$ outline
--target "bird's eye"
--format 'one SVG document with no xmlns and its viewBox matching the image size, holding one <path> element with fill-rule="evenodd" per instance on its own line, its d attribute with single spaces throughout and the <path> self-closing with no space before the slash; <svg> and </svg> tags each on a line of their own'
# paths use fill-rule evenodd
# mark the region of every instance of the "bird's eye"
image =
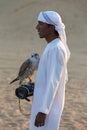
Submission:
<svg viewBox="0 0 87 130">
<path fill-rule="evenodd" d="M 35 57 L 33 55 L 30 57 Z"/>
<path fill-rule="evenodd" d="M 37 56 L 37 54 L 34 55 Z"/>
</svg>

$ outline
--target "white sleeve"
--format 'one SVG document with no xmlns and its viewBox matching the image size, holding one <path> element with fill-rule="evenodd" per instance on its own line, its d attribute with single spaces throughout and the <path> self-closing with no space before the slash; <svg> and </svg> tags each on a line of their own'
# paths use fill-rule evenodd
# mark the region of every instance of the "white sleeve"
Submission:
<svg viewBox="0 0 87 130">
<path fill-rule="evenodd" d="M 64 64 L 64 55 L 62 51 L 61 50 L 59 51 L 57 47 L 56 49 L 52 49 L 47 53 L 46 72 L 46 78 L 45 76 L 46 81 L 45 85 L 47 86 L 44 86 L 45 88 L 43 96 L 44 94 L 44 101 L 42 101 L 42 106 L 40 108 L 40 112 L 42 112 L 48 114 L 53 103 L 54 99 L 55 96 L 58 88 L 61 75 Z"/>
</svg>

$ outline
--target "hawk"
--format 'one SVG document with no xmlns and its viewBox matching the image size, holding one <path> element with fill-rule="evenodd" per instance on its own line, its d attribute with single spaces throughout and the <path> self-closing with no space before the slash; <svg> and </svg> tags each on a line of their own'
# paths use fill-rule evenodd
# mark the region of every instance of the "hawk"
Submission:
<svg viewBox="0 0 87 130">
<path fill-rule="evenodd" d="M 19 80 L 20 82 L 19 81 L 20 85 L 24 79 L 29 78 L 29 81 L 33 81 L 31 79 L 31 77 L 33 74 L 35 70 L 37 70 L 40 58 L 38 53 L 33 53 L 32 52 L 31 57 L 24 61 L 20 67 L 18 75 L 15 79 L 10 82 L 11 85 L 12 83 Z"/>
</svg>

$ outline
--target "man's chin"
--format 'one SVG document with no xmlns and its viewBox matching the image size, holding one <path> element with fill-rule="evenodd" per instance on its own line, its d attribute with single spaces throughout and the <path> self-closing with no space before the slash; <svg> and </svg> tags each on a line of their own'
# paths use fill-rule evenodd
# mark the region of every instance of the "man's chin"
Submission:
<svg viewBox="0 0 87 130">
<path fill-rule="evenodd" d="M 38 34 L 40 38 L 44 38 L 42 35 L 41 36 L 39 32 Z"/>
<path fill-rule="evenodd" d="M 39 35 L 40 38 L 44 38 L 44 37 Z"/>
</svg>

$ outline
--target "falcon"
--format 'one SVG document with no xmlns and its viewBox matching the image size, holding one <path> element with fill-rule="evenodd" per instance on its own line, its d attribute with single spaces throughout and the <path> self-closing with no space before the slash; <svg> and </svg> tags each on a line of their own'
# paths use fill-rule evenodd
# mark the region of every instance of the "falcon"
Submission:
<svg viewBox="0 0 87 130">
<path fill-rule="evenodd" d="M 15 79 L 10 82 L 10 84 L 14 83 L 14 82 L 19 80 L 20 82 L 19 83 L 21 84 L 23 80 L 26 80 L 24 79 L 29 78 L 30 83 L 32 81 L 31 78 L 32 74 L 33 76 L 34 71 L 38 69 L 39 59 L 40 61 L 39 54 L 37 53 L 33 53 L 32 52 L 31 57 L 24 61 L 20 67 L 18 75 Z"/>
</svg>

